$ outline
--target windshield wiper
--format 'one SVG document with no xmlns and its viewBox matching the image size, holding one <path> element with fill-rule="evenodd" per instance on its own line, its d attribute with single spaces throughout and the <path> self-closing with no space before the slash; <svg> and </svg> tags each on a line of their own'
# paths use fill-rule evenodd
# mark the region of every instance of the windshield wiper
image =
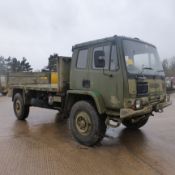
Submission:
<svg viewBox="0 0 175 175">
<path fill-rule="evenodd" d="M 151 67 L 143 67 L 142 70 L 146 70 L 144 69 L 149 70 L 153 70 L 153 68 Z"/>
<path fill-rule="evenodd" d="M 144 68 L 143 66 L 141 72 L 137 73 L 143 75 L 144 70 L 153 70 L 153 68 L 152 67 L 148 67 L 144 66 Z"/>
</svg>

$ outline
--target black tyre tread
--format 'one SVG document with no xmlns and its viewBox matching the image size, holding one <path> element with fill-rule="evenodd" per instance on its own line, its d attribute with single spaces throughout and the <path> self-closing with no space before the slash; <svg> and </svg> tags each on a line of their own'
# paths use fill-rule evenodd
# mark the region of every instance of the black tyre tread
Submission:
<svg viewBox="0 0 175 175">
<path fill-rule="evenodd" d="M 133 124 L 131 120 L 127 120 L 122 122 L 123 125 L 130 129 L 138 129 L 145 125 L 148 121 L 149 117 L 146 117 L 142 119 L 135 123 L 134 122 Z"/>
<path fill-rule="evenodd" d="M 105 119 L 105 117 L 101 116 L 99 116 L 96 110 L 89 102 L 84 101 L 80 101 L 76 103 L 75 103 L 72 108 L 70 113 L 69 122 L 69 128 L 73 137 L 81 144 L 88 146 L 93 146 L 100 142 L 103 138 L 105 134 L 106 130 Z M 81 111 L 84 110 L 89 113 L 91 118 L 93 121 L 95 125 L 95 129 L 94 133 L 89 136 L 85 139 L 81 138 L 81 137 L 78 132 L 73 125 L 74 117 L 77 112 L 77 111 Z"/>
<path fill-rule="evenodd" d="M 15 114 L 18 120 L 24 120 L 28 117 L 30 109 L 31 108 L 27 105 L 24 105 L 24 102 L 21 94 L 19 93 L 17 93 L 16 95 L 15 93 L 13 106 Z M 20 115 L 17 114 L 15 110 L 15 104 L 17 99 L 20 100 L 20 101 L 22 105 L 22 110 Z"/>
</svg>

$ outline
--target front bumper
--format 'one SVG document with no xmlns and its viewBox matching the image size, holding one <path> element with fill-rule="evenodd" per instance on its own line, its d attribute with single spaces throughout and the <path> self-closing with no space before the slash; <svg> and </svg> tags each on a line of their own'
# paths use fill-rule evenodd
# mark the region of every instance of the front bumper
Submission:
<svg viewBox="0 0 175 175">
<path fill-rule="evenodd" d="M 139 116 L 141 116 L 147 114 L 151 114 L 153 111 L 158 112 L 164 110 L 162 109 L 172 104 L 172 102 L 170 100 L 162 103 L 157 103 L 146 106 L 143 108 L 139 110 L 134 110 L 130 108 L 122 108 L 120 111 L 120 117 L 121 119 L 132 118 Z"/>
</svg>

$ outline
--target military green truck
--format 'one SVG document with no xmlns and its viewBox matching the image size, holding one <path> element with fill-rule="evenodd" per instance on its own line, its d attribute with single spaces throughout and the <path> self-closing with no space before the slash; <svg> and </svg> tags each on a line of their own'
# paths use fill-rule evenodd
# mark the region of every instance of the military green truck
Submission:
<svg viewBox="0 0 175 175">
<path fill-rule="evenodd" d="M 58 83 L 54 85 L 50 84 L 44 85 L 27 85 L 13 86 L 12 99 L 14 106 L 14 111 L 17 119 L 22 120 L 26 119 L 29 114 L 29 110 L 31 106 L 40 107 L 58 110 L 61 118 L 69 118 L 68 120 L 69 128 L 74 138 L 80 143 L 89 146 L 93 146 L 102 140 L 105 134 L 107 126 L 116 127 L 120 125 L 121 123 L 128 128 L 133 129 L 137 129 L 146 124 L 150 116 L 152 116 L 154 112 L 163 112 L 163 108 L 171 104 L 169 96 L 166 94 L 165 77 L 163 69 L 155 46 L 136 38 L 132 38 L 117 36 L 107 38 L 74 45 L 72 48 L 73 53 L 72 58 L 66 57 L 59 57 L 57 66 L 58 78 Z"/>
</svg>

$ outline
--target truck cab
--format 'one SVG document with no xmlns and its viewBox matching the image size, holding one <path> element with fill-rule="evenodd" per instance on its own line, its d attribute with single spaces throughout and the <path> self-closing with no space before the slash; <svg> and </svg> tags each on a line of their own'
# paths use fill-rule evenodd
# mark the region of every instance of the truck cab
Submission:
<svg viewBox="0 0 175 175">
<path fill-rule="evenodd" d="M 79 142 L 85 145 L 91 146 L 101 141 L 105 134 L 106 128 L 108 126 L 116 127 L 122 124 L 131 129 L 137 129 L 145 125 L 153 112 L 162 112 L 164 107 L 166 107 L 171 104 L 169 96 L 166 94 L 165 77 L 164 73 L 156 47 L 137 38 L 133 38 L 114 36 L 115 37 L 106 38 L 78 44 L 72 47 L 73 54 L 71 59 L 65 59 L 60 57 L 58 60 L 58 73 L 59 81 L 55 88 L 43 87 L 14 87 L 13 92 L 14 110 L 18 119 L 25 119 L 28 115 L 30 106 L 46 107 L 52 109 L 56 109 L 60 111 L 60 116 L 69 117 L 69 128 L 74 138 Z"/>
<path fill-rule="evenodd" d="M 121 119 L 127 119 L 147 113 L 152 114 L 153 111 L 157 112 L 167 105 L 166 101 L 169 97 L 166 95 L 165 76 L 156 47 L 151 44 L 142 41 L 136 38 L 119 37 L 115 36 L 113 37 L 81 44 L 73 46 L 73 57 L 71 66 L 70 81 L 70 89 L 74 89 L 82 91 L 91 91 L 94 93 L 99 95 L 103 100 L 104 109 L 100 110 L 110 116 L 118 117 Z M 149 109 L 146 107 L 151 106 Z"/>
</svg>

